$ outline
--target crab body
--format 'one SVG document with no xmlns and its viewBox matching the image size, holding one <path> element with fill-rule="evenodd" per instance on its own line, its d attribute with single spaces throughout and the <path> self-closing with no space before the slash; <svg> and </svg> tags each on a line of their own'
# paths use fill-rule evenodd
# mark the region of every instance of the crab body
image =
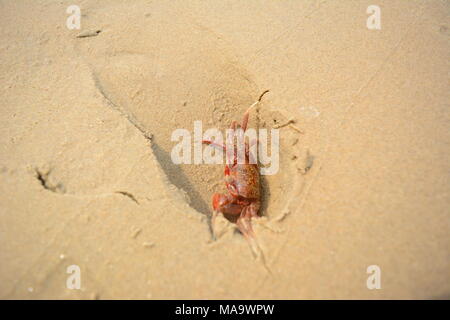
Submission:
<svg viewBox="0 0 450 320">
<path fill-rule="evenodd" d="M 245 159 L 244 163 L 238 163 L 236 155 L 237 145 L 232 146 L 234 150 L 228 150 L 224 145 L 208 140 L 203 140 L 203 143 L 221 149 L 227 153 L 234 152 L 233 163 L 226 165 L 224 170 L 225 180 L 225 184 L 228 192 L 227 194 L 215 193 L 212 198 L 212 204 L 214 211 L 212 219 L 215 219 L 216 214 L 220 212 L 226 217 L 236 218 L 236 224 L 238 228 L 245 237 L 253 237 L 253 231 L 251 225 L 251 219 L 257 217 L 260 206 L 260 196 L 261 198 L 259 166 L 250 160 L 249 145 L 257 143 L 256 141 L 249 142 L 245 141 Z M 245 112 L 241 126 L 233 121 L 230 128 L 234 130 L 238 128 L 245 132 L 248 122 L 250 109 L 257 103 L 255 103 Z"/>
</svg>

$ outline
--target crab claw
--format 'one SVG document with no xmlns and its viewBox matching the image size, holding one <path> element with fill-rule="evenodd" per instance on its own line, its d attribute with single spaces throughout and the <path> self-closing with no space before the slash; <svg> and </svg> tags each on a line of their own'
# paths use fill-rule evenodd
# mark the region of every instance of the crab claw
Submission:
<svg viewBox="0 0 450 320">
<path fill-rule="evenodd" d="M 214 211 L 219 211 L 219 209 L 222 205 L 223 207 L 224 202 L 223 198 L 225 197 L 224 195 L 217 193 L 215 193 L 212 198 L 212 204 Z"/>
<path fill-rule="evenodd" d="M 234 201 L 237 200 L 231 195 L 227 195 L 216 193 L 215 193 L 212 198 L 212 203 L 214 211 L 222 212 L 223 214 L 230 215 L 238 215 L 242 212 L 243 206 L 244 205 L 238 204 Z"/>
</svg>

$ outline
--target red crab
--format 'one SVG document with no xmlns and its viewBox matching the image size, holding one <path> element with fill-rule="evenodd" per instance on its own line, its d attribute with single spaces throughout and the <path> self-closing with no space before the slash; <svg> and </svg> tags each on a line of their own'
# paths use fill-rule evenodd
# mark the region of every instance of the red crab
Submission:
<svg viewBox="0 0 450 320">
<path fill-rule="evenodd" d="M 236 155 L 237 147 L 235 144 L 233 150 L 227 150 L 226 146 L 209 140 L 203 140 L 202 143 L 221 149 L 225 152 L 234 155 L 232 164 L 227 164 L 224 171 L 225 179 L 225 184 L 229 194 L 215 193 L 212 198 L 212 204 L 214 211 L 212 224 L 218 211 L 227 216 L 237 217 L 236 224 L 241 233 L 247 238 L 253 238 L 254 235 L 251 224 L 251 219 L 258 217 L 261 200 L 259 167 L 256 161 L 250 161 L 252 155 L 249 151 L 251 145 L 258 141 L 245 142 L 245 162 L 239 165 Z M 265 91 L 260 97 L 258 101 L 251 105 L 244 114 L 241 126 L 236 121 L 232 121 L 230 128 L 234 130 L 240 127 L 244 133 L 247 129 L 250 110 L 260 101 L 262 97 L 267 91 Z"/>
</svg>

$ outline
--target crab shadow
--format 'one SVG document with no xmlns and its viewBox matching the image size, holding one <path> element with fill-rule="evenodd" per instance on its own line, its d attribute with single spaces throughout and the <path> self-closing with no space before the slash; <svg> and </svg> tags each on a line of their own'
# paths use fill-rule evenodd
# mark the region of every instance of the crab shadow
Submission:
<svg viewBox="0 0 450 320">
<path fill-rule="evenodd" d="M 195 187 L 186 175 L 179 166 L 173 163 L 169 154 L 165 151 L 155 142 L 152 143 L 152 148 L 156 157 L 164 171 L 170 183 L 187 193 L 190 199 L 196 199 L 196 201 L 190 201 L 190 206 L 199 212 L 206 215 L 211 215 L 211 211 L 206 202 L 202 200 L 200 193 L 196 189 Z"/>
</svg>

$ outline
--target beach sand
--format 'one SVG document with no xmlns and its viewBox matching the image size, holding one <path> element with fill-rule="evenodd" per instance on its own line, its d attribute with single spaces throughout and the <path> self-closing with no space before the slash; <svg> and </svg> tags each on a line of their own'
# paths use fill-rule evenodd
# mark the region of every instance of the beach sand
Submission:
<svg viewBox="0 0 450 320">
<path fill-rule="evenodd" d="M 98 1 L 86 0 L 75 3 L 81 10 L 81 29 L 69 29 L 66 24 L 73 1 L 0 1 L 0 259 L 0 299 L 389 299 L 450 298 L 450 107 L 449 103 L 450 5 L 445 1 L 377 1 L 381 14 L 381 30 L 367 28 L 368 10 L 373 1 Z M 175 165 L 171 160 L 172 134 L 177 128 L 193 132 L 196 119 L 202 121 L 204 131 L 209 128 L 226 129 L 232 120 L 241 120 L 244 111 L 266 90 L 270 90 L 250 115 L 250 128 L 280 128 L 279 171 L 262 177 L 262 218 L 252 220 L 260 252 L 255 256 L 249 243 L 230 222 L 219 216 L 215 226 L 221 235 L 214 241 L 211 232 L 211 195 L 223 191 L 223 165 L 191 164 Z M 81 288 L 70 288 L 73 265 L 80 273 Z M 380 274 L 380 288 L 368 289 L 367 281 Z M 380 273 L 369 273 L 373 265 Z"/>
</svg>

